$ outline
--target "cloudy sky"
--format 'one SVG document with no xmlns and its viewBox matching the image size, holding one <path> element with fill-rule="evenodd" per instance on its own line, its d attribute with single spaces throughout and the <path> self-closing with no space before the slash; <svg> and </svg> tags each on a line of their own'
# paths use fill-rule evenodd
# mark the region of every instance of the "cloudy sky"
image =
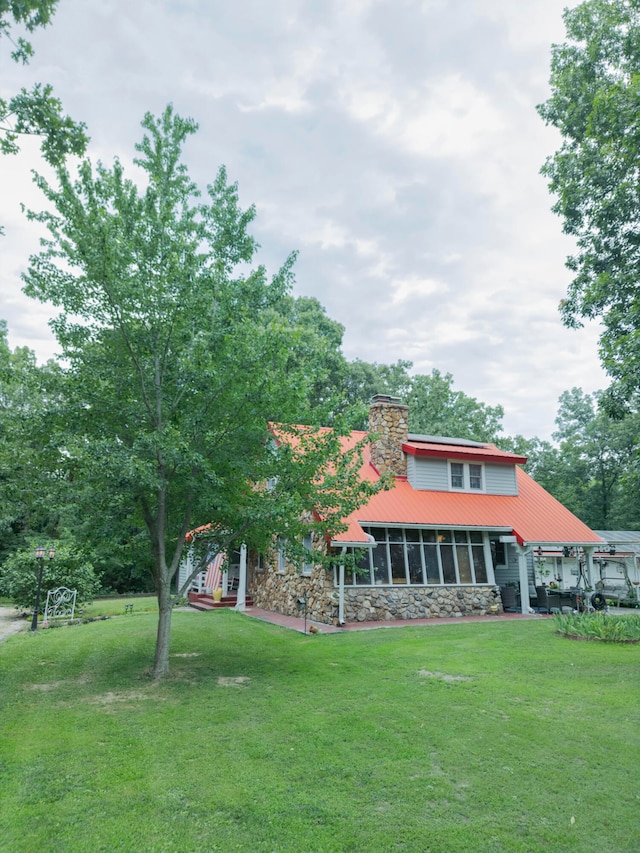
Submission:
<svg viewBox="0 0 640 853">
<path fill-rule="evenodd" d="M 168 102 L 201 124 L 185 151 L 193 178 L 204 187 L 224 163 L 246 206 L 254 201 L 259 212 L 254 231 L 262 247 L 261 259 L 273 272 L 293 249 L 299 250 L 296 295 L 317 296 L 331 317 L 345 325 L 345 356 L 386 363 L 408 358 L 420 374 L 436 369 L 453 374 L 454 387 L 490 405 L 503 405 L 505 432 L 550 438 L 560 393 L 576 385 L 590 392 L 608 384 L 597 359 L 597 327 L 574 331 L 563 329 L 557 309 L 570 277 L 563 263 L 572 246 L 554 215 L 540 166 L 559 144 L 557 134 L 543 125 L 534 108 L 548 95 L 550 44 L 563 40 L 562 0 L 175 0 L 62 0 L 52 25 L 33 38 L 36 55 L 28 69 L 11 65 L 6 42 L 0 52 L 0 94 L 6 96 L 38 80 L 51 82 L 68 112 L 89 126 L 91 156 L 110 163 L 115 154 L 130 164 L 144 111 L 161 112 Z M 8 321 L 10 345 L 28 345 L 44 360 L 57 350 L 47 326 L 50 310 L 22 296 L 20 274 L 38 243 L 38 227 L 24 220 L 19 202 L 38 208 L 41 201 L 29 178 L 31 168 L 44 170 L 35 145 L 27 145 L 19 158 L 0 158 L 0 220 L 7 234 L 0 242 L 0 317 Z"/>
</svg>

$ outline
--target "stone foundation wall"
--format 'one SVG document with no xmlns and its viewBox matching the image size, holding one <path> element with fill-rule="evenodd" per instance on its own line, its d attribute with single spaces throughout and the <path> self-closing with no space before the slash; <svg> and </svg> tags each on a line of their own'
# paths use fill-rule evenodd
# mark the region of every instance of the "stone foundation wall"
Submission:
<svg viewBox="0 0 640 853">
<path fill-rule="evenodd" d="M 475 615 L 486 615 L 490 613 L 502 612 L 502 604 L 498 587 L 477 586 L 399 587 L 377 587 L 345 588 L 345 618 L 347 622 L 353 622 L 453 617 Z"/>
<path fill-rule="evenodd" d="M 349 622 L 404 620 L 482 615 L 502 612 L 502 604 L 498 587 L 482 586 L 437 586 L 413 587 L 386 586 L 382 587 L 344 587 L 344 619 Z M 311 576 L 301 576 L 292 569 L 284 573 L 265 571 L 254 575 L 251 592 L 256 606 L 290 616 L 299 616 L 303 613 L 298 607 L 298 600 L 307 594 L 307 619 L 326 624 L 338 624 L 338 591 L 333 585 L 333 574 L 322 569 L 314 569 Z"/>
</svg>

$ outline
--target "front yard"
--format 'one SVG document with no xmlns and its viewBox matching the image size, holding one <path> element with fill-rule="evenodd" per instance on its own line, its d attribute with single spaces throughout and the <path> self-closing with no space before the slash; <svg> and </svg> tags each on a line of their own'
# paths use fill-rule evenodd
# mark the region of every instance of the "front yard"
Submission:
<svg viewBox="0 0 640 853">
<path fill-rule="evenodd" d="M 640 798 L 637 769 L 640 764 L 640 647 L 569 641 L 554 634 L 553 620 L 474 623 L 306 636 L 226 611 L 174 614 L 171 679 L 156 685 L 144 676 L 152 658 L 157 617 L 151 612 L 10 638 L 0 645 L 0 849 L 10 851 L 278 851 L 284 853 L 395 851 L 418 853 L 538 853 L 636 853 L 640 847 Z"/>
</svg>

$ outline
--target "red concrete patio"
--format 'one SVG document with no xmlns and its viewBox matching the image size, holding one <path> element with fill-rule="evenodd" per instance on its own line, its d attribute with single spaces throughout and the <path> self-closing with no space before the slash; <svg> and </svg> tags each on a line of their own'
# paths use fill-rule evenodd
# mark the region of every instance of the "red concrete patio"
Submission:
<svg viewBox="0 0 640 853">
<path fill-rule="evenodd" d="M 341 627 L 306 620 L 306 633 L 313 633 L 317 632 L 325 634 L 361 630 L 371 630 L 380 628 L 401 628 L 413 626 L 433 626 L 447 624 L 481 622 L 500 622 L 527 619 L 545 619 L 550 617 L 546 614 L 524 614 L 511 612 L 498 615 L 473 616 L 383 621 L 348 623 Z M 246 616 L 304 633 L 305 629 L 305 623 L 304 618 L 288 616 L 272 612 L 256 607 L 250 607 L 243 612 Z"/>
</svg>

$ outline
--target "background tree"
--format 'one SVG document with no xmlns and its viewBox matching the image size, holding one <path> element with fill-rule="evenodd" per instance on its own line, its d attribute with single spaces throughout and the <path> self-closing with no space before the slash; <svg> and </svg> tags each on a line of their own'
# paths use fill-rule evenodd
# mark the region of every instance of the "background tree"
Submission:
<svg viewBox="0 0 640 853">
<path fill-rule="evenodd" d="M 22 546 L 29 534 L 40 533 L 48 537 L 56 536 L 59 517 L 55 471 L 51 464 L 51 460 L 46 419 L 48 408 L 47 384 L 56 372 L 55 366 L 50 363 L 40 367 L 36 364 L 35 354 L 26 347 L 19 347 L 12 351 L 8 344 L 6 323 L 0 320 L 0 565 L 7 554 Z"/>
<path fill-rule="evenodd" d="M 566 262 L 574 277 L 562 306 L 563 320 L 569 326 L 578 326 L 582 318 L 602 318 L 604 329 L 600 339 L 600 355 L 605 368 L 618 384 L 610 396 L 632 401 L 640 390 L 640 302 L 637 295 L 640 264 L 640 126 L 637 119 L 640 106 L 640 4 L 635 0 L 587 0 L 564 12 L 567 40 L 552 50 L 550 99 L 538 108 L 543 119 L 561 132 L 563 143 L 543 168 L 552 192 L 558 196 L 553 209 L 563 218 L 564 231 L 577 239 L 577 251 Z"/>
<path fill-rule="evenodd" d="M 401 360 L 389 365 L 375 362 L 371 363 L 357 359 L 345 363 L 341 378 L 342 391 L 347 405 L 360 406 L 360 417 L 354 428 L 368 430 L 368 409 L 370 401 L 375 394 L 386 394 L 399 397 L 404 400 L 409 391 L 411 380 L 408 372 L 412 365 L 411 361 Z"/>
<path fill-rule="evenodd" d="M 434 368 L 430 374 L 410 375 L 411 361 L 402 360 L 390 365 L 365 362 L 357 359 L 345 364 L 341 381 L 345 400 L 352 405 L 359 405 L 362 413 L 357 428 L 368 429 L 367 410 L 371 398 L 378 393 L 397 396 L 409 406 L 409 432 L 465 438 L 481 441 L 495 441 L 502 430 L 503 409 L 499 406 L 491 407 L 462 392 L 453 389 L 453 377 L 450 373 L 444 374 Z"/>
<path fill-rule="evenodd" d="M 38 83 L 29 91 L 23 88 L 19 93 L 7 99 L 0 98 L 0 152 L 6 154 L 17 153 L 19 149 L 19 137 L 23 135 L 36 135 L 41 137 L 41 150 L 45 159 L 54 166 L 60 165 L 69 154 L 83 155 L 88 141 L 85 124 L 75 122 L 63 113 L 61 101 L 54 96 L 51 85 Z M 28 34 L 48 25 L 59 0 L 1 0 L 0 5 L 0 38 L 6 38 L 12 45 L 11 57 L 17 62 L 27 64 L 33 55 L 32 43 L 23 35 L 16 35 L 15 31 Z"/>
<path fill-rule="evenodd" d="M 560 395 L 556 423 L 557 429 L 553 436 L 555 444 L 535 438 L 528 440 L 520 436 L 500 440 L 501 447 L 527 457 L 526 471 L 542 486 L 593 529 L 637 529 L 640 524 L 638 505 L 639 483 L 637 473 L 637 453 L 640 430 L 640 417 L 638 413 L 628 412 L 621 418 L 612 418 L 601 404 L 603 392 L 586 394 L 579 388 L 574 388 Z"/>
<path fill-rule="evenodd" d="M 160 609 L 153 676 L 167 674 L 172 603 L 171 583 L 182 556 L 187 531 L 209 520 L 220 544 L 244 540 L 263 544 L 268 533 L 301 538 L 303 510 L 318 512 L 313 523 L 328 531 L 371 491 L 353 476 L 359 452 L 343 454 L 336 433 L 314 430 L 274 446 L 266 426 L 274 415 L 285 424 L 296 421 L 315 381 L 306 364 L 298 370 L 292 357 L 305 332 L 284 317 L 282 305 L 291 288 L 293 256 L 271 280 L 262 267 L 250 270 L 257 247 L 248 230 L 256 210 L 239 208 L 237 186 L 229 184 L 222 168 L 203 202 L 181 159 L 185 140 L 196 131 L 195 122 L 178 117 L 169 106 L 160 119 L 147 114 L 136 163 L 145 179 L 136 183 L 126 178 L 117 159 L 112 168 L 83 161 L 74 180 L 64 165 L 58 168 L 56 186 L 37 178 L 50 209 L 30 216 L 46 225 L 51 236 L 41 253 L 31 258 L 24 292 L 59 307 L 62 313 L 51 323 L 67 366 L 60 372 L 64 387 L 50 425 L 70 479 L 102 497 L 93 512 L 123 518 L 146 533 Z M 279 479 L 279 487 L 269 491 L 251 486 L 270 477 Z"/>
<path fill-rule="evenodd" d="M 435 369 L 428 375 L 417 375 L 412 378 L 406 400 L 409 407 L 409 431 L 416 433 L 464 438 L 480 441 L 495 442 L 502 429 L 502 419 L 504 412 L 501 406 L 492 407 L 480 402 L 460 391 L 453 391 L 453 378 L 450 373 L 442 374 Z"/>
<path fill-rule="evenodd" d="M 326 310 L 315 297 L 293 297 L 288 293 L 282 301 L 281 310 L 288 324 L 300 331 L 292 342 L 290 357 L 293 371 L 303 371 L 309 378 L 306 400 L 299 413 L 301 423 L 314 423 L 331 424 L 337 415 L 345 413 L 349 407 L 349 402 L 344 398 L 343 377 L 347 364 L 341 349 L 345 326 L 327 316 Z"/>
<path fill-rule="evenodd" d="M 558 448 L 550 442 L 536 437 L 528 439 L 521 435 L 500 437 L 500 449 L 527 457 L 525 468 L 526 472 L 549 492 L 559 499 L 558 489 L 563 477 L 562 461 Z"/>
<path fill-rule="evenodd" d="M 565 469 L 562 488 L 565 494 L 555 495 L 593 529 L 635 529 L 640 521 L 640 516 L 634 501 L 630 501 L 625 481 L 633 467 L 633 461 L 637 453 L 640 416 L 630 413 L 620 420 L 611 418 L 599 404 L 602 397 L 602 393 L 586 394 L 578 387 L 563 393 L 560 398 L 554 438 L 559 442 L 559 453 Z"/>
<path fill-rule="evenodd" d="M 72 536 L 66 536 L 56 542 L 56 552 L 54 560 L 45 559 L 43 563 L 42 589 L 44 593 L 40 601 L 39 612 L 44 612 L 46 601 L 46 591 L 63 586 L 77 591 L 77 604 L 91 601 L 99 588 L 99 581 L 91 561 L 90 555 L 76 541 Z M 36 546 L 42 544 L 40 540 L 31 538 L 26 545 L 9 556 L 0 570 L 0 594 L 7 596 L 18 606 L 28 610 L 34 608 L 39 570 L 34 554 Z"/>
</svg>

